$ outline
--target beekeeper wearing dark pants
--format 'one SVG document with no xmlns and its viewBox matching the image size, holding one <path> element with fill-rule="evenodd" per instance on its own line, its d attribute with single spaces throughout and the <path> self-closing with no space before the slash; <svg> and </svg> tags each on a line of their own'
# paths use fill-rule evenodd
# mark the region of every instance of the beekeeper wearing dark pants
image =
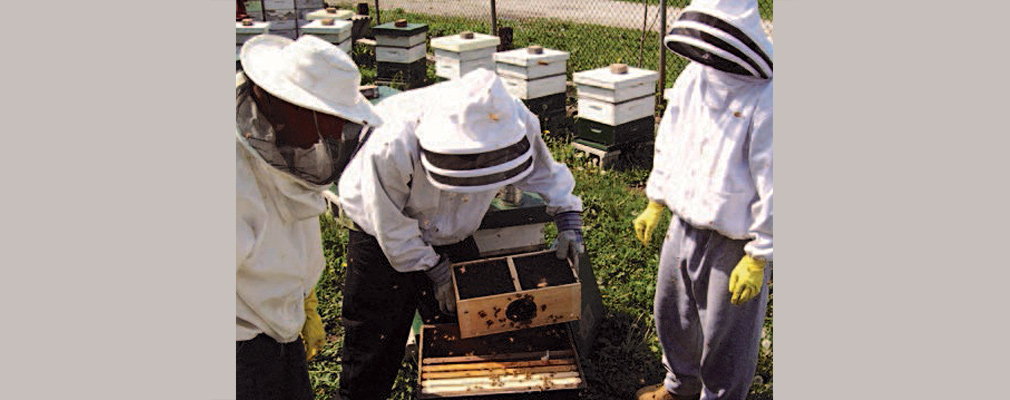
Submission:
<svg viewBox="0 0 1010 400">
<path fill-rule="evenodd" d="M 558 257 L 563 259 L 583 250 L 581 230 L 581 200 L 573 194 L 574 180 L 568 168 L 554 161 L 541 137 L 538 119 L 518 100 L 508 95 L 500 78 L 482 68 L 461 78 L 392 96 L 376 107 L 386 124 L 376 131 L 349 165 L 339 184 L 340 206 L 356 226 L 349 233 L 343 307 L 344 334 L 340 394 L 344 400 L 386 399 L 403 359 L 405 345 L 415 309 L 419 309 L 424 319 L 434 322 L 454 322 L 455 304 L 449 264 L 477 257 L 478 251 L 472 237 L 498 190 L 508 184 L 542 195 L 559 229 Z"/>
<path fill-rule="evenodd" d="M 239 55 L 245 71 L 237 75 L 237 156 L 237 203 L 236 350 L 237 398 L 241 400 L 313 399 L 306 363 L 325 342 L 324 328 L 316 308 L 315 286 L 325 265 L 318 216 L 326 209 L 322 193 L 338 176 L 369 125 L 381 122 L 369 103 L 358 91 L 360 77 L 357 67 L 347 55 L 331 44 L 312 36 L 304 36 L 296 41 L 274 35 L 261 35 L 246 41 Z"/>
<path fill-rule="evenodd" d="M 754 375 L 767 299 L 773 253 L 772 238 L 772 46 L 762 29 L 755 0 L 694 0 L 676 20 L 664 42 L 669 49 L 692 61 L 676 80 L 656 140 L 654 166 L 645 188 L 650 204 L 634 222 L 637 237 L 647 243 L 665 207 L 674 212 L 660 256 L 654 314 L 667 374 L 663 383 L 644 388 L 637 393 L 638 399 L 745 399 Z"/>
</svg>

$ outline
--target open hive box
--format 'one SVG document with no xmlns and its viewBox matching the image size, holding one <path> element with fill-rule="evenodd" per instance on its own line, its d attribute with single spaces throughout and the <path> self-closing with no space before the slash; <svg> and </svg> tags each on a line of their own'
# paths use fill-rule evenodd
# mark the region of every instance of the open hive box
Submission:
<svg viewBox="0 0 1010 400">
<path fill-rule="evenodd" d="M 465 339 L 460 337 L 458 326 L 454 324 L 424 325 L 421 334 L 421 345 L 419 353 L 419 398 L 461 398 L 465 397 L 530 399 L 535 398 L 552 399 L 577 398 L 579 392 L 586 387 L 578 356 L 568 324 L 559 324 Z"/>
<path fill-rule="evenodd" d="M 581 317 L 581 284 L 577 273 L 570 260 L 556 258 L 554 249 L 452 264 L 453 281 L 456 291 L 457 313 L 460 335 L 464 338 L 523 329 L 577 320 Z"/>
</svg>

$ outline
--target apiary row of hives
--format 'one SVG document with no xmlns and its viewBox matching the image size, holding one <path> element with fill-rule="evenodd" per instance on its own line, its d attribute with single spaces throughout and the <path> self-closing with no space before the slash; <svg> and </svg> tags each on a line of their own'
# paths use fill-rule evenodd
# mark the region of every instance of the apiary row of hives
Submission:
<svg viewBox="0 0 1010 400">
<path fill-rule="evenodd" d="M 303 29 L 310 21 L 330 18 L 340 20 L 349 19 L 354 13 L 350 11 L 328 8 L 323 0 L 243 0 L 243 6 L 250 19 L 254 21 L 270 23 L 270 33 L 294 39 L 305 33 Z"/>
</svg>

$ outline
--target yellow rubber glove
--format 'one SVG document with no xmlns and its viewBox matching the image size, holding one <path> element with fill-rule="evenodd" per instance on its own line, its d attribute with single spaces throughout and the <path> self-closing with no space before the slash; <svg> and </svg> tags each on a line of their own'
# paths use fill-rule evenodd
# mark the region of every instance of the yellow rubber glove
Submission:
<svg viewBox="0 0 1010 400">
<path fill-rule="evenodd" d="M 301 332 L 305 347 L 306 356 L 306 360 L 311 360 L 320 350 L 325 343 L 326 335 L 321 318 L 317 311 L 318 302 L 314 288 L 304 302 L 304 307 L 306 318 Z"/>
<path fill-rule="evenodd" d="M 654 201 L 650 201 L 647 207 L 633 222 L 636 236 L 643 244 L 648 245 L 650 239 L 653 231 L 657 225 L 665 208 L 664 206 Z"/>
<path fill-rule="evenodd" d="M 752 299 L 758 295 L 763 287 L 765 262 L 745 255 L 739 262 L 731 273 L 729 286 L 729 290 L 732 294 L 731 303 L 735 305 L 739 305 Z"/>
</svg>

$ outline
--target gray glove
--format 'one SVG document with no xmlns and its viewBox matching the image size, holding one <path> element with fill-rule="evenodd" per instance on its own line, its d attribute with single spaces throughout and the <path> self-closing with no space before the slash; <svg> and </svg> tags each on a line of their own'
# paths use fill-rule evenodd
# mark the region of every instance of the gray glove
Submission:
<svg viewBox="0 0 1010 400">
<path fill-rule="evenodd" d="M 439 262 L 433 267 L 425 271 L 434 284 L 435 296 L 439 304 L 441 311 L 446 314 L 454 314 L 456 311 L 455 294 L 452 286 L 452 282 L 450 266 L 450 261 L 447 256 L 442 255 Z"/>
<path fill-rule="evenodd" d="M 558 259 L 570 258 L 573 260 L 578 260 L 578 254 L 585 251 L 582 234 L 582 220 L 581 215 L 577 212 L 566 212 L 555 215 L 554 219 L 559 232 L 556 243 L 556 255 Z"/>
</svg>

